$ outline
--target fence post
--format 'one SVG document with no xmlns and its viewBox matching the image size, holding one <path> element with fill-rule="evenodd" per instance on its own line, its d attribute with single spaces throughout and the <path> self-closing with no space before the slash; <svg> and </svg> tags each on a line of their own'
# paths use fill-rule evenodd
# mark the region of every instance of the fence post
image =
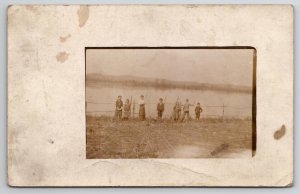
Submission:
<svg viewBox="0 0 300 194">
<path fill-rule="evenodd" d="M 222 122 L 224 119 L 224 111 L 225 107 L 224 102 L 222 108 L 223 108 L 222 113 Z"/>
<path fill-rule="evenodd" d="M 135 110 L 135 100 L 133 100 L 133 104 L 132 109 L 133 109 L 132 112 L 132 118 L 134 118 Z"/>
</svg>

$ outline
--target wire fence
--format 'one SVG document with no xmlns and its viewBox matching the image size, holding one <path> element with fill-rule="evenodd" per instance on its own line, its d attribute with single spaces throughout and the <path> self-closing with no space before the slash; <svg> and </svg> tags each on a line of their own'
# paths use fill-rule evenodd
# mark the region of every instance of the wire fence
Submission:
<svg viewBox="0 0 300 194">
<path fill-rule="evenodd" d="M 224 104 L 218 105 L 205 105 L 201 104 L 203 111 L 201 114 L 201 118 L 220 118 L 222 119 L 227 118 L 231 118 L 252 119 L 252 107 L 246 106 L 245 107 L 229 106 Z M 115 116 L 115 102 L 86 102 L 86 111 L 87 115 L 96 116 Z M 157 117 L 157 102 L 146 102 L 145 105 L 146 113 L 146 117 L 155 118 Z M 173 108 L 176 102 L 165 102 L 165 109 L 163 114 L 163 118 L 172 118 L 174 113 Z M 130 118 L 135 118 L 139 116 L 139 105 L 134 99 L 131 104 L 130 113 Z M 193 107 L 192 105 L 189 110 L 191 118 L 195 116 L 195 112 L 194 109 L 196 105 L 195 103 Z M 183 111 L 180 112 L 183 113 Z"/>
</svg>

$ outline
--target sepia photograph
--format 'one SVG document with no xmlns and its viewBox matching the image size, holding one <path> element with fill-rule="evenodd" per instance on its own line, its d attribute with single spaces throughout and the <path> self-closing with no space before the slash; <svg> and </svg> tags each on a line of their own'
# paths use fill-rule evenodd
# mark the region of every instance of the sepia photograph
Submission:
<svg viewBox="0 0 300 194">
<path fill-rule="evenodd" d="M 122 158 L 237 158 L 252 157 L 255 152 L 255 141 L 256 137 L 255 128 L 255 48 L 115 48 L 86 48 L 86 159 L 105 158 L 113 159 Z"/>
</svg>

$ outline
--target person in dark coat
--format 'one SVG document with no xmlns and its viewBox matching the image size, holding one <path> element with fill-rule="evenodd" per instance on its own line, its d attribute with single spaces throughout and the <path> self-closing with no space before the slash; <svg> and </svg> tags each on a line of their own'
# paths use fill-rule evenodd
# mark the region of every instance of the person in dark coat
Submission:
<svg viewBox="0 0 300 194">
<path fill-rule="evenodd" d="M 195 106 L 195 110 L 196 120 L 200 120 L 200 115 L 202 111 L 203 113 L 203 111 L 202 107 L 201 107 L 199 102 L 198 101 L 196 108 Z"/>
<path fill-rule="evenodd" d="M 139 116 L 140 120 L 143 120 L 141 121 L 145 120 L 146 116 L 145 111 L 146 113 L 145 108 L 145 103 L 144 96 L 142 95 L 140 96 L 139 105 Z"/>
<path fill-rule="evenodd" d="M 159 102 L 157 105 L 158 119 L 158 120 L 162 120 L 162 118 L 164 110 L 164 103 L 162 97 L 161 99 L 160 97 Z"/>
<path fill-rule="evenodd" d="M 131 112 L 131 106 L 132 102 L 128 99 L 125 101 L 124 108 L 124 113 L 123 120 L 129 120 L 129 119 Z"/>
</svg>

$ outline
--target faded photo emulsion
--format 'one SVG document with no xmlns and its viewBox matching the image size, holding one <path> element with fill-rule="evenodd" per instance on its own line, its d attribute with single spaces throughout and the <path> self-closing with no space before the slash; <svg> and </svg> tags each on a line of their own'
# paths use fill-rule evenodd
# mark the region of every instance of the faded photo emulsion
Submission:
<svg viewBox="0 0 300 194">
<path fill-rule="evenodd" d="M 207 48 L 203 47 L 169 48 L 142 47 L 92 48 L 86 47 L 86 65 L 86 159 L 131 159 L 154 158 L 250 158 L 255 154 L 256 146 L 256 126 L 255 122 L 256 112 L 256 79 L 255 81 L 256 50 L 251 47 L 233 47 L 225 48 L 219 47 Z"/>
</svg>

